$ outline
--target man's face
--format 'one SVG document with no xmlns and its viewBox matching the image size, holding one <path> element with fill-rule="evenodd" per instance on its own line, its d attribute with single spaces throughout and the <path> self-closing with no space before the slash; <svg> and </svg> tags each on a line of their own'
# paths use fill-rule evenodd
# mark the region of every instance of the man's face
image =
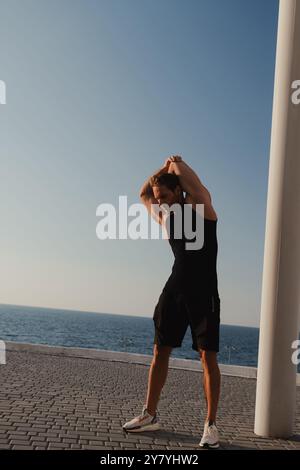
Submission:
<svg viewBox="0 0 300 470">
<path fill-rule="evenodd" d="M 164 185 L 159 185 L 161 186 L 153 186 L 152 188 L 154 197 L 157 199 L 159 206 L 165 203 L 169 205 L 170 206 L 175 203 L 180 203 L 182 199 L 182 191 L 180 187 L 181 186 L 177 186 L 174 191 L 170 190 L 169 188 Z"/>
</svg>

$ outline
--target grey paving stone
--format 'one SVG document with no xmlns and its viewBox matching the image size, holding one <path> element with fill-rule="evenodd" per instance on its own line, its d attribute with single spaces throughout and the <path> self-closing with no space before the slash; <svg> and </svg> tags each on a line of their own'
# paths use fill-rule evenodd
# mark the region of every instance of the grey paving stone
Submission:
<svg viewBox="0 0 300 470">
<path fill-rule="evenodd" d="M 33 447 L 32 446 L 18 445 L 13 445 L 12 448 L 12 450 L 33 450 Z"/>
<path fill-rule="evenodd" d="M 146 394 L 149 365 L 85 358 L 71 357 L 25 351 L 7 351 L 7 365 L 1 369 L 0 380 L 0 449 L 120 449 L 154 449 L 158 450 L 171 449 L 200 449 L 198 445 L 201 437 L 205 416 L 205 402 L 202 389 L 202 374 L 197 370 L 170 369 L 158 408 L 162 429 L 155 432 L 128 434 L 123 431 L 122 424 L 141 413 Z M 300 388 L 297 389 L 297 412 L 293 436 L 287 440 L 260 438 L 253 433 L 255 404 L 256 380 L 227 375 L 223 375 L 218 420 L 222 449 L 300 449 Z"/>
</svg>

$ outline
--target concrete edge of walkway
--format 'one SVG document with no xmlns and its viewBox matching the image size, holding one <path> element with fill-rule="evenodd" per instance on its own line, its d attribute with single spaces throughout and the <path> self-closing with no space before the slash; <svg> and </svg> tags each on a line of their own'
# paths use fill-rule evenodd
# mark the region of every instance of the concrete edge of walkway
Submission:
<svg viewBox="0 0 300 470">
<path fill-rule="evenodd" d="M 152 355 L 105 350 L 73 347 L 53 346 L 41 344 L 21 343 L 5 341 L 5 347 L 6 351 L 25 352 L 30 352 L 36 354 L 46 354 L 58 356 L 71 357 L 99 360 L 129 363 L 143 365 L 150 365 L 152 359 Z M 222 375 L 227 375 L 248 378 L 256 379 L 257 373 L 257 368 L 255 367 L 233 365 L 219 364 Z M 200 360 L 183 359 L 171 357 L 169 365 L 171 368 L 202 372 L 202 368 Z M 300 374 L 297 374 L 297 385 L 300 386 Z"/>
</svg>

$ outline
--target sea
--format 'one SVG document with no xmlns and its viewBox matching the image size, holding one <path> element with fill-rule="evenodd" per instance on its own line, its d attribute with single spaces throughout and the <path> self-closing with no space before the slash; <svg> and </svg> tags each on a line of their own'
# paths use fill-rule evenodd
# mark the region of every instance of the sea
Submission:
<svg viewBox="0 0 300 470">
<path fill-rule="evenodd" d="M 0 304 L 0 340 L 22 343 L 40 344 L 56 346 L 88 348 L 104 350 L 128 352 L 151 355 L 153 351 L 154 325 L 152 317 L 133 316 L 117 314 L 99 313 L 27 306 Z M 259 328 L 220 324 L 220 350 L 218 356 L 219 363 L 257 367 Z M 192 349 L 192 339 L 189 327 L 181 347 L 172 349 L 172 357 L 199 360 L 199 354 Z"/>
</svg>

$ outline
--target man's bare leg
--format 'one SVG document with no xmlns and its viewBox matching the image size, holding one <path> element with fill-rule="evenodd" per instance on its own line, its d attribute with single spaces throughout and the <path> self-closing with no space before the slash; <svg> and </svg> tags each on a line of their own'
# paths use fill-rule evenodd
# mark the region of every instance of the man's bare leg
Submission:
<svg viewBox="0 0 300 470">
<path fill-rule="evenodd" d="M 148 388 L 146 402 L 147 409 L 150 415 L 154 416 L 156 411 L 160 396 L 161 391 L 165 383 L 167 376 L 168 371 L 169 359 L 172 349 L 172 347 L 166 346 L 159 346 L 155 344 L 153 352 L 154 353 L 149 373 L 148 382 Z"/>
<path fill-rule="evenodd" d="M 207 416 L 206 421 L 216 422 L 216 417 L 220 391 L 221 376 L 217 361 L 217 353 L 214 351 L 207 351 L 199 349 L 200 357 L 202 361 L 203 369 L 203 384 L 207 406 Z"/>
</svg>

